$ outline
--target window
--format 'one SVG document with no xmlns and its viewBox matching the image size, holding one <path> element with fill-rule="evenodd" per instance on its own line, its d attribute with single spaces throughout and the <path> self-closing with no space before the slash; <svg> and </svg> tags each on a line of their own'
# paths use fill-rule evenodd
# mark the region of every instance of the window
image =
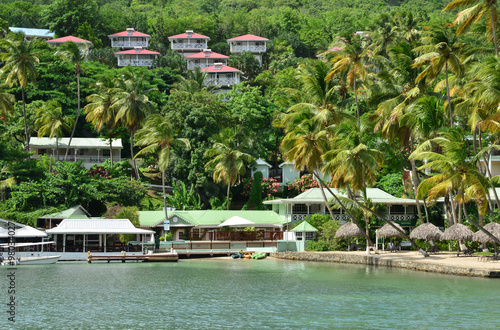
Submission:
<svg viewBox="0 0 500 330">
<path fill-rule="evenodd" d="M 104 150 L 103 151 L 103 156 L 105 156 L 109 157 L 110 155 L 110 150 L 108 149 Z"/>
<path fill-rule="evenodd" d="M 179 231 L 178 234 L 178 240 L 184 240 L 184 231 Z"/>
<path fill-rule="evenodd" d="M 47 149 L 38 149 L 38 155 L 43 155 L 47 154 Z"/>
<path fill-rule="evenodd" d="M 307 214 L 307 206 L 304 204 L 294 204 L 293 206 L 292 213 L 295 214 Z"/>
</svg>

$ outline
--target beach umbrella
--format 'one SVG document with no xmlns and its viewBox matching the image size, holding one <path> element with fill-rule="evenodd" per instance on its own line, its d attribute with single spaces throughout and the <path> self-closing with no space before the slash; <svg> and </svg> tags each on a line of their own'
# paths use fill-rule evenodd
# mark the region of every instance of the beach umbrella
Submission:
<svg viewBox="0 0 500 330">
<path fill-rule="evenodd" d="M 385 238 L 396 237 L 405 237 L 402 233 L 398 231 L 389 224 L 385 224 L 382 228 L 378 230 L 378 236 L 381 237 Z M 399 224 L 392 222 L 392 223 L 402 231 L 404 232 L 404 230 Z"/>
<path fill-rule="evenodd" d="M 335 234 L 335 237 L 343 238 L 347 238 L 348 240 L 348 250 L 350 250 L 350 246 L 349 241 L 350 238 L 358 238 L 363 237 L 365 236 L 363 230 L 356 224 L 352 222 L 347 222 L 338 229 Z"/>
<path fill-rule="evenodd" d="M 430 223 L 423 223 L 412 230 L 410 234 L 410 238 L 415 239 L 422 239 L 426 241 L 426 250 L 427 248 L 427 241 L 430 240 L 441 240 L 441 237 L 443 233 L 434 225 Z"/>
<path fill-rule="evenodd" d="M 472 240 L 480 242 L 484 244 L 493 242 L 494 244 L 495 242 L 495 254 L 497 254 L 497 245 L 495 241 L 490 237 L 483 232 L 483 231 L 480 230 L 475 233 L 474 234 Z M 492 222 L 484 226 L 484 228 L 497 238 L 500 238 L 500 224 Z"/>
<path fill-rule="evenodd" d="M 442 235 L 442 240 L 456 240 L 457 242 L 457 256 L 459 253 L 459 246 L 458 241 L 465 240 L 472 240 L 474 233 L 473 231 L 464 225 L 459 223 L 453 225 L 445 230 L 445 231 Z"/>
</svg>

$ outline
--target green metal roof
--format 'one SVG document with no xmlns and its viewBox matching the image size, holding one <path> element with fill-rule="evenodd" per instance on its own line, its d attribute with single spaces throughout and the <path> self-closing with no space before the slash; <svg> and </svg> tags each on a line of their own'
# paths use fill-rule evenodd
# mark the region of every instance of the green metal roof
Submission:
<svg viewBox="0 0 500 330">
<path fill-rule="evenodd" d="M 307 222 L 305 221 L 304 221 L 290 231 L 301 232 L 315 232 L 319 230 L 317 229 Z"/>
<path fill-rule="evenodd" d="M 216 226 L 234 216 L 239 216 L 257 224 L 269 224 L 280 225 L 286 223 L 285 219 L 274 211 L 244 210 L 191 210 L 187 211 L 170 211 L 169 214 L 170 225 L 175 227 L 176 226 Z M 161 224 L 165 217 L 163 211 L 139 211 L 139 220 L 141 227 L 153 227 Z"/>
<path fill-rule="evenodd" d="M 141 227 L 154 227 L 163 222 L 165 218 L 165 214 L 164 211 L 139 211 L 139 222 Z"/>
<path fill-rule="evenodd" d="M 44 218 L 49 219 L 47 218 L 55 219 L 53 218 L 70 219 L 70 218 L 77 219 L 87 219 L 91 215 L 81 206 L 79 204 L 68 209 L 58 212 L 42 216 L 42 217 L 39 218 Z"/>
<path fill-rule="evenodd" d="M 320 188 L 312 188 L 291 199 L 280 199 L 265 201 L 262 203 L 267 204 L 320 204 L 324 203 Z M 398 198 L 378 188 L 367 188 L 367 197 L 375 203 L 379 203 L 393 205 L 412 205 L 416 204 L 415 199 Z M 346 193 L 335 188 L 330 188 L 334 193 L 340 196 L 346 197 Z M 324 192 L 328 200 L 334 197 L 326 188 Z"/>
</svg>

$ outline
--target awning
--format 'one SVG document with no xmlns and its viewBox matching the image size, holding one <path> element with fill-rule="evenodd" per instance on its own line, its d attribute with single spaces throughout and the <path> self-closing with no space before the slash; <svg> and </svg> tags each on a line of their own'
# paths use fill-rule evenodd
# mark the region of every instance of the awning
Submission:
<svg viewBox="0 0 500 330">
<path fill-rule="evenodd" d="M 47 234 L 154 234 L 154 231 L 137 228 L 127 219 L 64 219 L 57 227 L 47 230 Z"/>
</svg>

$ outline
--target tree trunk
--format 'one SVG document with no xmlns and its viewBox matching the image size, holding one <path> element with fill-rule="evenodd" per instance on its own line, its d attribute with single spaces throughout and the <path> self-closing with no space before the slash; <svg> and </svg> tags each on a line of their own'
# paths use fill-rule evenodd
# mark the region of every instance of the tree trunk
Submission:
<svg viewBox="0 0 500 330">
<path fill-rule="evenodd" d="M 493 19 L 496 9 L 497 11 L 496 4 L 497 3 L 490 5 L 490 18 L 492 31 L 494 44 L 495 48 L 496 55 L 498 58 L 499 54 L 499 49 L 496 34 L 496 30 Z"/>
<path fill-rule="evenodd" d="M 324 189 L 321 181 L 319 180 L 317 180 L 319 185 L 322 196 L 325 203 L 326 208 L 327 208 L 329 213 L 330 213 L 332 219 L 335 220 L 335 218 L 333 212 L 330 207 L 328 203 L 328 201 L 324 192 Z"/>
<path fill-rule="evenodd" d="M 453 224 L 457 224 L 457 220 L 456 207 L 452 192 L 449 192 L 450 204 L 451 211 L 453 218 Z"/>
<path fill-rule="evenodd" d="M 356 77 L 356 75 L 354 72 L 354 77 L 353 86 L 355 101 L 357 112 L 358 126 L 360 130 L 361 125 L 360 124 L 360 112 L 357 95 Z"/>
<path fill-rule="evenodd" d="M 228 183 L 227 192 L 227 200 L 226 198 L 227 204 L 227 210 L 229 210 L 229 206 L 230 190 L 231 185 L 232 184 Z"/>
<path fill-rule="evenodd" d="M 464 206 L 464 212 L 465 216 L 469 222 L 470 223 L 477 227 L 477 228 L 483 232 L 497 244 L 500 244 L 500 239 L 495 236 L 483 227 L 476 222 L 471 219 L 468 214 Z"/>
<path fill-rule="evenodd" d="M 28 133 L 27 118 L 25 103 L 25 90 L 23 86 L 22 89 L 22 95 L 23 113 L 24 121 L 26 140 L 26 144 L 25 151 L 28 152 L 30 151 L 30 137 Z"/>
<path fill-rule="evenodd" d="M 424 223 L 421 211 L 419 199 L 418 200 L 417 193 L 418 184 L 417 179 L 417 174 L 415 162 L 412 158 L 410 161 L 412 176 L 411 174 L 412 179 L 413 187 L 415 195 L 415 199 L 418 217 L 419 217 L 420 223 Z"/>
<path fill-rule="evenodd" d="M 450 93 L 448 75 L 448 64 L 446 61 L 445 66 L 446 84 L 447 96 L 447 100 L 449 109 L 450 123 L 450 127 L 453 127 L 453 115 L 451 103 Z"/>
<path fill-rule="evenodd" d="M 110 144 L 109 142 L 110 146 L 110 158 L 111 170 L 113 167 L 113 156 L 112 141 L 112 137 L 110 137 L 109 140 Z"/>
<path fill-rule="evenodd" d="M 69 151 L 70 147 L 77 125 L 80 115 L 80 73 L 77 73 L 77 114 L 72 131 L 65 154 L 64 161 L 66 161 Z"/>
<path fill-rule="evenodd" d="M 168 214 L 166 202 L 166 197 L 165 180 L 165 171 L 162 171 L 162 187 L 163 195 L 164 207 L 165 219 L 168 219 Z"/>
<path fill-rule="evenodd" d="M 131 156 L 133 168 L 135 175 L 135 179 L 138 180 L 139 180 L 139 175 L 135 159 L 134 157 L 133 146 L 134 131 L 131 131 L 130 142 L 130 146 Z"/>
</svg>

